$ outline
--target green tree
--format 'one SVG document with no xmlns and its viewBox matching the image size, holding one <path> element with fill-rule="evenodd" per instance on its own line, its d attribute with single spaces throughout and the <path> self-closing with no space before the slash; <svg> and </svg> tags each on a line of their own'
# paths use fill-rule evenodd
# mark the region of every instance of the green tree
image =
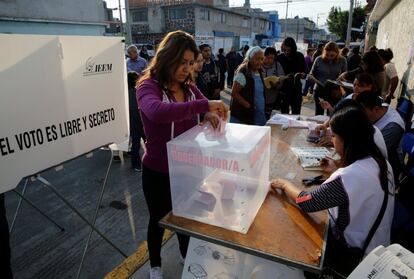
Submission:
<svg viewBox="0 0 414 279">
<path fill-rule="evenodd" d="M 343 11 L 338 7 L 332 7 L 327 20 L 328 27 L 330 31 L 335 34 L 341 38 L 341 40 L 346 40 L 346 34 L 347 28 L 349 11 Z M 352 23 L 352 27 L 356 28 L 360 28 L 363 24 L 365 20 L 365 15 L 363 7 L 358 7 L 354 9 Z M 353 37 L 354 41 L 356 38 L 354 35 Z"/>
</svg>

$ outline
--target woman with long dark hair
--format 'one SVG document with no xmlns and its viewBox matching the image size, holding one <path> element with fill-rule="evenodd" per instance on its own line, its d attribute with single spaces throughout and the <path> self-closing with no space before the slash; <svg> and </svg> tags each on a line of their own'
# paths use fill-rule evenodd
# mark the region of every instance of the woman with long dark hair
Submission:
<svg viewBox="0 0 414 279">
<path fill-rule="evenodd" d="M 344 80 L 353 81 L 358 74 L 362 73 L 366 73 L 371 75 L 374 81 L 375 87 L 380 93 L 383 90 L 386 77 L 385 71 L 384 70 L 384 66 L 379 55 L 377 51 L 369 51 L 364 54 L 362 58 L 359 66 L 355 70 L 342 73 L 339 77 L 340 80 Z"/>
<path fill-rule="evenodd" d="M 146 151 L 143 157 L 142 185 L 150 216 L 147 235 L 148 248 L 151 268 L 150 274 L 151 279 L 162 279 L 160 251 L 164 229 L 158 226 L 158 221 L 172 210 L 172 206 L 166 142 L 183 133 L 197 124 L 198 115 L 205 112 L 204 119 L 211 123 L 213 127 L 217 127 L 219 123 L 219 118 L 226 119 L 228 110 L 222 101 L 209 101 L 202 94 L 191 82 L 191 74 L 194 61 L 198 54 L 198 50 L 192 35 L 182 31 L 175 31 L 167 34 L 159 45 L 157 52 L 150 65 L 138 83 L 137 97 L 146 136 Z M 177 233 L 181 255 L 184 259 L 188 244 L 188 237 Z"/>
<path fill-rule="evenodd" d="M 305 73 L 307 72 L 304 55 L 301 52 L 297 51 L 297 46 L 295 40 L 291 37 L 287 37 L 283 42 L 281 48 L 282 48 L 282 52 L 277 59 L 283 68 L 284 74 L 288 76 L 288 79 L 284 80 L 281 90 L 281 112 L 287 114 L 290 112 L 293 114 L 300 114 L 301 110 L 302 100 L 302 87 L 301 78 L 305 78 Z"/>
<path fill-rule="evenodd" d="M 302 191 L 290 182 L 283 179 L 272 180 L 271 187 L 275 189 L 281 189 L 304 211 L 311 212 L 329 209 L 330 236 L 328 240 L 325 258 L 325 263 L 339 271 L 346 276 L 356 267 L 342 261 L 351 261 L 356 259 L 338 259 L 343 255 L 337 249 L 339 242 L 351 247 L 363 248 L 365 244 L 369 245 L 364 252 L 368 253 L 379 245 L 387 246 L 390 242 L 390 232 L 393 214 L 394 202 L 393 193 L 394 189 L 393 176 L 391 168 L 373 140 L 374 129 L 366 115 L 361 109 L 354 107 L 347 107 L 334 114 L 330 122 L 335 150 L 341 157 L 338 167 L 331 159 L 324 160 L 325 171 L 334 171 L 329 178 L 317 189 L 310 191 Z M 370 242 L 365 243 L 369 232 L 379 214 L 382 204 L 387 200 L 384 214 Z M 347 265 L 348 269 L 342 269 Z"/>
</svg>

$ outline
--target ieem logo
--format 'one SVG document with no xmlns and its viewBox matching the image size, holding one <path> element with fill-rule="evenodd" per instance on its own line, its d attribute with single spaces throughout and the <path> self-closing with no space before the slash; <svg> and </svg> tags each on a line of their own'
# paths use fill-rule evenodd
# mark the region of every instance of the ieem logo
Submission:
<svg viewBox="0 0 414 279">
<path fill-rule="evenodd" d="M 98 64 L 94 61 L 93 57 L 89 57 L 86 62 L 85 65 L 85 70 L 83 74 L 84 76 L 100 74 L 111 73 L 112 71 L 112 63 L 106 63 Z"/>
</svg>

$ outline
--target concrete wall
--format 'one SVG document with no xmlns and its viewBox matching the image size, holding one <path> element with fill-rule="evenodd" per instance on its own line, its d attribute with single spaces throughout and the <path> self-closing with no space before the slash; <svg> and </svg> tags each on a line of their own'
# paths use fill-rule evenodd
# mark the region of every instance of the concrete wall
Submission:
<svg viewBox="0 0 414 279">
<path fill-rule="evenodd" d="M 95 36 L 101 36 L 105 34 L 105 26 L 101 25 L 101 26 L 94 25 L 74 24 L 50 23 L 31 22 L 23 21 L 25 22 L 11 21 L 0 21 L 0 33 L 11 34 L 31 34 L 54 35 L 72 35 Z"/>
<path fill-rule="evenodd" d="M 85 22 L 103 22 L 105 18 L 102 0 L 8 0 L 4 1 L 0 1 L 0 17 L 13 17 L 35 19 L 72 21 Z"/>
<path fill-rule="evenodd" d="M 398 73 L 398 75 L 403 84 L 403 89 L 414 89 L 414 73 L 413 66 L 414 62 L 411 58 L 411 64 L 408 66 L 409 55 L 411 47 L 414 47 L 414 9 L 413 0 L 401 0 L 379 21 L 378 32 L 376 38 L 376 44 L 378 48 L 390 47 L 393 50 L 394 56 L 393 62 L 395 63 Z"/>
<path fill-rule="evenodd" d="M 0 33 L 19 34 L 48 34 L 71 35 L 105 35 L 105 12 L 103 0 L 10 0 L 0 1 Z"/>
<path fill-rule="evenodd" d="M 235 36 L 249 36 L 250 32 L 250 23 L 248 17 L 231 13 L 227 13 L 226 11 L 220 11 L 203 7 L 197 7 L 195 10 L 195 16 L 196 34 L 214 36 L 213 31 L 220 31 L 233 32 Z M 206 9 L 210 11 L 210 20 L 206 20 L 202 19 L 201 11 Z M 221 22 L 221 14 L 224 13 L 226 18 L 225 22 Z"/>
</svg>

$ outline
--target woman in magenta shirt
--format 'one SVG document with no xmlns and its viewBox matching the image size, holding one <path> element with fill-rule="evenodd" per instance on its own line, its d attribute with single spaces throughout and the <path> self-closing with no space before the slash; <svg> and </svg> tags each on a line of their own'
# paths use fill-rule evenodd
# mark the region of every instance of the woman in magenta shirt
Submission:
<svg viewBox="0 0 414 279">
<path fill-rule="evenodd" d="M 191 82 L 191 73 L 195 58 L 198 54 L 198 49 L 192 36 L 182 31 L 176 31 L 168 33 L 159 46 L 157 52 L 150 65 L 138 83 L 137 94 L 137 99 L 140 110 L 146 136 L 146 151 L 143 157 L 142 185 L 150 216 L 147 238 L 151 269 L 150 272 L 151 278 L 162 278 L 160 250 L 164 229 L 158 226 L 158 221 L 172 210 L 166 143 L 199 123 L 199 114 L 205 114 L 204 120 L 210 122 L 215 129 L 218 125 L 221 118 L 226 120 L 228 110 L 222 101 L 209 101 L 203 95 Z M 181 255 L 184 259 L 188 244 L 188 237 L 177 233 Z"/>
</svg>

